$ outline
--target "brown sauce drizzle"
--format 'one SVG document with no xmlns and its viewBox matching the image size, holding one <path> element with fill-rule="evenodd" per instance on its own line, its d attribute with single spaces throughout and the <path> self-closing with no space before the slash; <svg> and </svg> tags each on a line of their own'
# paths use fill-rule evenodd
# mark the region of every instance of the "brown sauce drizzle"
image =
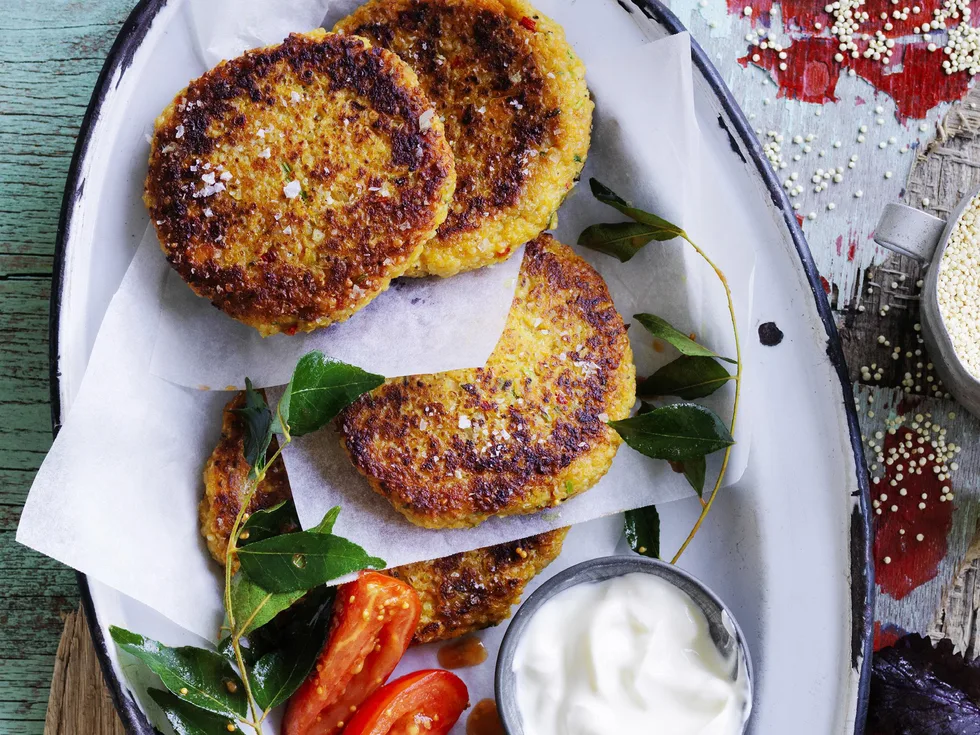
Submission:
<svg viewBox="0 0 980 735">
<path fill-rule="evenodd" d="M 487 660 L 488 652 L 480 640 L 474 636 L 466 636 L 443 645 L 438 652 L 438 661 L 441 667 L 449 670 L 475 666 L 481 664 Z"/>
<path fill-rule="evenodd" d="M 500 719 L 495 701 L 491 699 L 483 699 L 474 706 L 467 719 L 466 730 L 467 735 L 506 735 Z"/>
</svg>

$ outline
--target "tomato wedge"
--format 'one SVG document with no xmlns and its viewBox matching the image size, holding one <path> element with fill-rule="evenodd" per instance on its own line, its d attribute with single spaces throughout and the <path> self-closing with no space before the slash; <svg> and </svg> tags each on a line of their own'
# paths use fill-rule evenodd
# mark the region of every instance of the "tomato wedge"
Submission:
<svg viewBox="0 0 980 735">
<path fill-rule="evenodd" d="M 341 732 L 354 711 L 373 693 L 382 686 L 407 650 L 418 624 L 421 606 L 417 593 L 408 584 L 376 572 L 361 574 L 358 580 L 339 587 L 330 634 L 313 671 L 288 702 L 282 726 L 282 735 L 335 735 Z"/>
<path fill-rule="evenodd" d="M 423 670 L 403 676 L 378 690 L 361 705 L 345 729 L 343 735 L 444 735 L 450 731 L 468 705 L 468 692 L 463 680 L 446 670 Z"/>
</svg>

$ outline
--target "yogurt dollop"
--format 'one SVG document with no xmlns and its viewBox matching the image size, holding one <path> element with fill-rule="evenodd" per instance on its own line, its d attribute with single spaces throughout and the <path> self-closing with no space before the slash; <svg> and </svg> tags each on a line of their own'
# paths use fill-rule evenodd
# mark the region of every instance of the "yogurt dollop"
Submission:
<svg viewBox="0 0 980 735">
<path fill-rule="evenodd" d="M 739 735 L 749 694 L 747 680 L 742 666 L 736 679 L 732 681 L 733 662 L 725 658 L 712 641 L 705 616 L 688 595 L 654 574 L 632 573 L 600 582 L 579 584 L 555 595 L 535 613 L 521 637 L 513 660 L 517 697 L 525 735 L 623 735 L 644 733 L 670 735 Z"/>
</svg>

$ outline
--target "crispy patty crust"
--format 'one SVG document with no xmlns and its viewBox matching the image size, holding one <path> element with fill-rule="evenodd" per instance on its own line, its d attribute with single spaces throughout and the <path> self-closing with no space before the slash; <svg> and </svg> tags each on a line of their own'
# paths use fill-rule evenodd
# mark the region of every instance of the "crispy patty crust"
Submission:
<svg viewBox="0 0 980 735">
<path fill-rule="evenodd" d="M 309 331 L 350 317 L 417 262 L 424 242 L 433 237 L 446 216 L 455 185 L 455 166 L 442 124 L 412 70 L 393 53 L 373 46 L 366 39 L 317 31 L 306 35 L 292 35 L 281 45 L 255 50 L 217 66 L 182 91 L 156 121 L 144 197 L 168 261 L 194 291 L 228 314 L 263 333 Z"/>
<path fill-rule="evenodd" d="M 516 541 L 454 555 L 430 562 L 420 562 L 391 569 L 387 573 L 410 584 L 420 596 L 423 608 L 413 643 L 420 644 L 457 637 L 500 623 L 509 617 L 511 606 L 518 603 L 527 583 L 560 554 L 567 528 Z M 249 470 L 243 454 L 244 421 L 235 411 L 244 406 L 244 393 L 238 393 L 226 406 L 223 412 L 221 437 L 204 470 L 205 494 L 200 504 L 201 532 L 215 561 L 223 566 L 232 525 L 240 508 Z M 291 492 L 283 461 L 280 456 L 275 461 L 253 497 L 249 511 L 268 509 L 290 498 Z M 285 527 L 283 533 L 294 531 L 299 527 Z"/>
<path fill-rule="evenodd" d="M 510 616 L 512 606 L 519 602 L 527 583 L 558 556 L 568 529 L 564 528 L 517 541 L 457 554 L 433 561 L 411 564 L 389 570 L 388 574 L 408 583 L 418 592 L 422 603 L 422 615 L 412 642 L 417 645 L 459 637 L 468 633 L 497 625 Z"/>
<path fill-rule="evenodd" d="M 484 368 L 391 379 L 347 408 L 339 418 L 343 443 L 354 464 L 368 478 L 370 485 L 413 523 L 430 528 L 472 527 L 492 516 L 533 513 L 555 505 L 591 487 L 606 473 L 622 440 L 606 421 L 626 418 L 635 400 L 635 370 L 624 324 L 600 275 L 569 248 L 544 235 L 527 245 L 515 297 L 502 337 Z"/>
<path fill-rule="evenodd" d="M 580 172 L 589 147 L 593 106 L 585 81 L 585 68 L 565 39 L 563 28 L 522 0 L 371 0 L 337 25 L 336 29 L 370 38 L 375 43 L 393 51 L 412 66 L 443 119 L 455 157 L 457 186 L 449 214 L 435 238 L 426 244 L 419 262 L 408 274 L 448 276 L 503 260 L 519 246 L 545 229 Z"/>
</svg>

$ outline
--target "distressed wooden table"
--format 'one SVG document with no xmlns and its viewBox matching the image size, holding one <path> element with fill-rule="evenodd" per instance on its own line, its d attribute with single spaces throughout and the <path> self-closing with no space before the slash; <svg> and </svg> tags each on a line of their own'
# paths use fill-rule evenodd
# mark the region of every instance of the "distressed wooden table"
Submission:
<svg viewBox="0 0 980 735">
<path fill-rule="evenodd" d="M 15 528 L 33 476 L 51 441 L 48 378 L 48 305 L 55 236 L 63 188 L 76 134 L 93 86 L 107 52 L 132 3 L 128 0 L 91 0 L 84 2 L 64 0 L 0 0 L 0 732 L 15 735 L 42 733 L 59 640 L 68 614 L 77 608 L 78 594 L 73 571 L 14 543 Z M 67 732 L 94 732 L 88 726 Z"/>
<path fill-rule="evenodd" d="M 886 643 L 905 629 L 948 637 L 971 656 L 980 652 L 976 610 L 980 603 L 980 544 L 976 537 L 980 503 L 980 425 L 938 390 L 916 328 L 917 265 L 880 250 L 869 238 L 883 203 L 899 199 L 941 215 L 980 177 L 980 95 L 973 97 L 967 74 L 942 74 L 942 54 L 928 51 L 929 40 L 910 36 L 917 18 L 898 19 L 887 35 L 899 37 L 889 67 L 867 58 L 835 60 L 836 41 L 829 38 L 830 19 L 819 2 L 756 0 L 673 0 L 673 9 L 707 51 L 735 93 L 791 193 L 839 320 L 851 368 L 876 493 L 891 487 L 886 458 L 897 437 L 926 427 L 963 448 L 943 490 L 954 498 L 916 517 L 913 508 L 890 511 L 899 496 L 881 502 L 875 564 L 880 582 L 877 642 Z M 134 0 L 0 0 L 0 438 L 0 732 L 10 735 L 89 732 L 104 735 L 122 731 L 107 700 L 77 604 L 75 573 L 14 543 L 16 522 L 34 473 L 51 441 L 48 395 L 48 300 L 59 206 L 75 136 L 101 64 Z M 880 12 L 893 13 L 889 0 L 867 0 L 872 34 Z M 922 2 L 921 12 L 929 14 L 938 2 Z M 938 498 L 938 485 L 919 489 Z"/>
</svg>

